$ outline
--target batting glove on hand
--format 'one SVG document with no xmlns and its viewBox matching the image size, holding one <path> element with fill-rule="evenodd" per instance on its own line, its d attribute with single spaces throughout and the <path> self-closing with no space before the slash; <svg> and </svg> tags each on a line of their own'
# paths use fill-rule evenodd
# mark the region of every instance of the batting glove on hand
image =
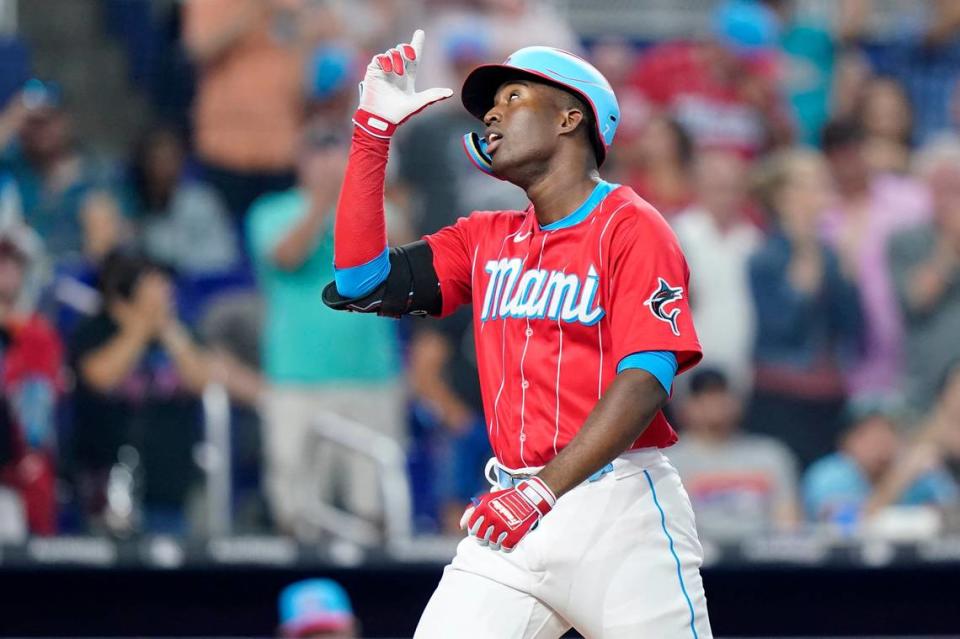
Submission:
<svg viewBox="0 0 960 639">
<path fill-rule="evenodd" d="M 360 85 L 360 103 L 353 122 L 372 135 L 388 139 L 400 124 L 411 116 L 435 102 L 452 97 L 453 91 L 447 88 L 432 88 L 419 92 L 415 92 L 415 80 L 424 40 L 424 32 L 418 29 L 414 32 L 410 44 L 402 43 L 384 53 L 376 55 L 367 66 L 365 76 Z"/>
<path fill-rule="evenodd" d="M 510 552 L 539 522 L 556 504 L 556 497 L 549 487 L 537 477 L 533 477 L 510 489 L 493 492 L 483 496 L 465 511 L 460 523 L 461 528 L 466 528 L 469 535 L 474 536 L 481 545 L 488 545 L 492 549 Z"/>
</svg>

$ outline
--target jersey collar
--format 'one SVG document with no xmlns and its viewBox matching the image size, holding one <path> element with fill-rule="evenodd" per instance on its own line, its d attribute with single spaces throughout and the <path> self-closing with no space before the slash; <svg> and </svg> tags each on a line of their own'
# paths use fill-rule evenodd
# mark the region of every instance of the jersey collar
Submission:
<svg viewBox="0 0 960 639">
<path fill-rule="evenodd" d="M 563 218 L 544 226 L 539 227 L 541 231 L 553 231 L 571 227 L 576 225 L 587 219 L 592 212 L 607 195 L 620 186 L 619 184 L 615 184 L 600 180 L 588 198 L 575 210 Z"/>
</svg>

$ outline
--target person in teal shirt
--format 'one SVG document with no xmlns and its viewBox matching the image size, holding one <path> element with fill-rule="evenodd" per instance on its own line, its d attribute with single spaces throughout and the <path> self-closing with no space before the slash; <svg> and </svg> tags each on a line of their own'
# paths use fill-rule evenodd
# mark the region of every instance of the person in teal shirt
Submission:
<svg viewBox="0 0 960 639">
<path fill-rule="evenodd" d="M 265 195 L 252 204 L 245 223 L 251 256 L 265 303 L 265 322 L 261 340 L 263 371 L 269 387 L 263 406 L 267 497 L 276 523 L 283 532 L 295 533 L 302 523 L 304 487 L 318 485 L 325 500 L 337 497 L 356 513 L 375 520 L 380 518 L 375 468 L 368 461 L 312 443 L 311 425 L 318 413 L 332 413 L 366 425 L 399 442 L 403 439 L 403 397 L 396 323 L 374 316 L 337 313 L 320 302 L 322 289 L 333 277 L 333 213 L 347 157 L 346 140 L 329 133 L 309 132 L 303 141 L 298 164 L 298 186 L 287 191 Z M 336 486 L 344 491 L 334 496 Z"/>
</svg>

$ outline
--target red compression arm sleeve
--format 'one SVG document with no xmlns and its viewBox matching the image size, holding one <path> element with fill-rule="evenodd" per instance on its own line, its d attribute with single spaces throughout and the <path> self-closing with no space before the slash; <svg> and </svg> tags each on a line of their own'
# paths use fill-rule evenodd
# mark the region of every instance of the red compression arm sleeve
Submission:
<svg viewBox="0 0 960 639">
<path fill-rule="evenodd" d="M 387 245 L 384 205 L 384 187 L 389 146 L 389 139 L 374 137 L 355 125 L 353 132 L 351 148 L 340 195 L 336 208 L 334 260 L 336 269 L 346 269 L 367 263 L 381 255 Z"/>
</svg>

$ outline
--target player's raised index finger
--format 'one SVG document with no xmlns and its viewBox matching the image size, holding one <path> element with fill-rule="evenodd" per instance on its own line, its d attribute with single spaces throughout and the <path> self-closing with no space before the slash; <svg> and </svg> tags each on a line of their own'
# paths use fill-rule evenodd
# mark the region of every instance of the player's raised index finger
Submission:
<svg viewBox="0 0 960 639">
<path fill-rule="evenodd" d="M 419 60 L 421 56 L 425 35 L 423 29 L 417 29 L 413 34 L 410 43 L 415 53 L 416 59 Z"/>
</svg>

